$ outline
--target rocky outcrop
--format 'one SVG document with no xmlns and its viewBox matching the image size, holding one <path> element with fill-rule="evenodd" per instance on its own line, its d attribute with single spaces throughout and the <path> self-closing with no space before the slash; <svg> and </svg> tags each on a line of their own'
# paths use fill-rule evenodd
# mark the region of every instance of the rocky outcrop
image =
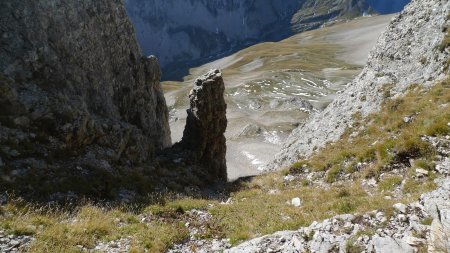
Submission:
<svg viewBox="0 0 450 253">
<path fill-rule="evenodd" d="M 209 179 L 219 179 L 225 181 L 227 180 L 226 159 L 226 139 L 224 135 L 227 125 L 226 110 L 227 106 L 224 99 L 224 92 L 225 88 L 222 76 L 219 70 L 212 70 L 195 81 L 195 84 L 189 95 L 190 103 L 190 109 L 187 110 L 187 115 L 186 125 L 181 142 L 178 144 L 186 150 L 194 161 L 205 169 Z"/>
<path fill-rule="evenodd" d="M 415 0 L 408 5 L 403 12 L 393 19 L 386 31 L 380 38 L 375 48 L 370 54 L 367 65 L 360 75 L 355 79 L 343 93 L 338 95 L 336 99 L 323 111 L 312 116 L 308 122 L 294 130 L 283 146 L 282 150 L 277 154 L 274 161 L 267 166 L 268 170 L 281 168 L 308 156 L 329 142 L 338 140 L 345 130 L 352 127 L 353 116 L 359 112 L 363 117 L 379 110 L 381 104 L 387 95 L 392 96 L 401 95 L 412 84 L 422 84 L 426 86 L 433 85 L 438 80 L 445 77 L 447 73 L 445 66 L 449 58 L 448 49 L 442 49 L 441 44 L 446 30 L 449 25 L 448 14 L 449 16 L 450 2 L 441 0 Z"/>
<path fill-rule="evenodd" d="M 422 195 L 421 200 L 424 206 L 424 208 L 431 216 L 433 220 L 430 230 L 429 246 L 430 244 L 429 252 L 446 252 L 445 250 L 450 249 L 450 177 L 438 180 L 439 189 L 430 193 Z M 446 165 L 447 173 L 450 171 L 450 166 Z"/>
<path fill-rule="evenodd" d="M 423 194 L 418 201 L 410 204 L 397 203 L 392 206 L 393 214 L 390 215 L 380 210 L 376 210 L 363 214 L 346 214 L 338 215 L 320 222 L 315 221 L 307 227 L 303 227 L 293 231 L 282 231 L 256 238 L 224 251 L 228 253 L 296 252 L 313 252 L 318 253 L 341 252 L 387 253 L 406 252 L 447 252 L 450 247 L 450 168 L 447 157 L 450 151 L 450 136 L 440 138 L 424 137 L 430 144 L 438 150 L 433 171 L 438 178 L 435 181 L 437 189 L 431 192 Z M 309 187 L 330 187 L 325 183 L 319 184 L 314 183 Z M 289 175 L 284 178 L 285 183 L 298 176 Z M 315 172 L 305 171 L 301 173 L 309 174 L 308 178 L 314 177 Z M 343 180 L 343 184 L 354 179 L 348 178 Z M 363 180 L 362 186 L 367 187 Z M 395 173 L 402 173 L 398 169 Z M 391 195 L 387 199 L 392 199 Z"/>
<path fill-rule="evenodd" d="M 27 251 L 32 243 L 35 239 L 32 237 L 28 235 L 8 235 L 5 230 L 0 230 L 0 248 L 1 252 L 10 253 L 23 252 Z"/>
<path fill-rule="evenodd" d="M 141 57 L 141 52 L 122 2 L 118 0 L 52 1 L 48 0 L 26 1 L 5 0 L 0 3 L 1 29 L 0 46 L 0 188 L 18 187 L 21 192 L 50 193 L 53 188 L 66 191 L 81 189 L 101 195 L 111 187 L 104 175 L 118 177 L 132 173 L 134 166 L 152 161 L 158 151 L 171 145 L 168 112 L 159 81 L 161 74 L 157 59 L 153 57 Z"/>
<path fill-rule="evenodd" d="M 358 1 L 345 0 L 341 1 L 329 0 L 305 0 L 300 9 L 293 16 L 291 21 L 293 31 L 300 32 L 318 28 L 327 22 L 339 19 L 353 18 L 361 15 L 364 13 L 373 11 L 368 3 L 362 0 Z"/>
</svg>

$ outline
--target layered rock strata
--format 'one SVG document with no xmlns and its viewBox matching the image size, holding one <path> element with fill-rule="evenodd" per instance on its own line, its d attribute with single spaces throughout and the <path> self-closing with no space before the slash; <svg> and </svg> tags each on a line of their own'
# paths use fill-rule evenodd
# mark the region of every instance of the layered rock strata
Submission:
<svg viewBox="0 0 450 253">
<path fill-rule="evenodd" d="M 138 39 L 145 53 L 158 55 L 164 71 L 164 79 L 168 80 L 179 79 L 188 74 L 188 69 L 221 57 L 256 43 L 268 41 L 276 41 L 286 38 L 295 32 L 301 32 L 319 27 L 328 22 L 353 18 L 374 11 L 385 14 L 399 11 L 410 0 L 286 0 L 282 1 L 276 0 L 217 0 L 213 1 L 209 0 L 125 0 L 127 10 L 136 28 Z"/>
</svg>

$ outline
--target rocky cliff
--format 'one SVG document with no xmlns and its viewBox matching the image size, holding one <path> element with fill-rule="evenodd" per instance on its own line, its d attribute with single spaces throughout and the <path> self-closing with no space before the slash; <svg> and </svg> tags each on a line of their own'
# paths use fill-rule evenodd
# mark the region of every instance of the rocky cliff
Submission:
<svg viewBox="0 0 450 253">
<path fill-rule="evenodd" d="M 291 19 L 292 29 L 296 32 L 300 32 L 317 28 L 321 26 L 326 22 L 338 19 L 345 19 L 357 17 L 365 13 L 374 12 L 370 5 L 364 0 L 357 1 L 345 0 L 341 1 L 331 0 L 304 0 L 301 7 Z"/>
<path fill-rule="evenodd" d="M 190 101 L 190 109 L 187 110 L 187 115 L 186 125 L 180 145 L 186 150 L 191 151 L 191 157 L 194 159 L 206 169 L 211 180 L 220 179 L 227 182 L 226 149 L 226 140 L 224 135 L 227 125 L 226 110 L 227 106 L 224 99 L 225 85 L 219 70 L 213 70 L 195 81 L 195 86 L 190 93 L 189 97 Z"/>
<path fill-rule="evenodd" d="M 29 1 L 6 0 L 0 3 L 1 29 L 0 46 L 0 177 L 2 188 L 15 185 L 26 177 L 30 179 L 30 184 L 18 187 L 26 191 L 38 184 L 40 189 L 60 186 L 68 191 L 86 184 L 85 188 L 100 193 L 108 187 L 99 177 L 103 175 L 119 175 L 119 168 L 133 171 L 133 166 L 146 162 L 151 162 L 158 151 L 171 145 L 167 108 L 159 81 L 161 74 L 157 59 L 153 57 L 143 57 L 122 2 L 118 0 L 51 1 L 47 0 Z M 57 182 L 51 180 L 59 178 Z"/>
<path fill-rule="evenodd" d="M 415 0 L 406 7 L 404 11 L 393 20 L 385 32 L 380 38 L 376 46 L 370 54 L 367 65 L 360 75 L 353 82 L 348 84 L 348 88 L 333 101 L 323 112 L 313 115 L 309 121 L 295 130 L 287 140 L 273 162 L 266 167 L 270 169 L 277 169 L 291 164 L 302 158 L 307 157 L 327 143 L 338 140 L 346 129 L 352 128 L 352 123 L 355 115 L 361 115 L 365 117 L 371 113 L 379 110 L 381 104 L 386 97 L 399 96 L 412 84 L 430 85 L 449 74 L 446 66 L 449 56 L 448 50 L 443 49 L 441 45 L 449 25 L 448 15 L 450 7 L 448 1 L 440 0 Z"/>
</svg>

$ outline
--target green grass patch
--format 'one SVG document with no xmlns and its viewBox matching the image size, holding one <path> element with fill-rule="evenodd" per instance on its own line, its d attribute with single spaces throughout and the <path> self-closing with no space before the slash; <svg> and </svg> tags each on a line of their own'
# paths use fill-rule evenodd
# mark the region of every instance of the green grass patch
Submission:
<svg viewBox="0 0 450 253">
<path fill-rule="evenodd" d="M 355 172 L 355 162 L 366 162 L 370 164 L 361 175 L 367 177 L 377 177 L 390 169 L 390 164 L 399 163 L 409 164 L 410 159 L 429 161 L 433 159 L 436 153 L 435 149 L 428 143 L 420 138 L 425 135 L 434 136 L 444 136 L 450 134 L 450 111 L 445 109 L 444 105 L 450 103 L 450 79 L 446 79 L 431 89 L 422 88 L 415 84 L 404 97 L 395 99 L 387 99 L 384 103 L 380 112 L 370 115 L 365 120 L 358 116 L 354 116 L 355 124 L 364 126 L 357 136 L 350 138 L 351 131 L 347 131 L 339 141 L 322 149 L 307 160 L 299 161 L 297 165 L 305 164 L 315 170 L 320 171 L 327 171 L 327 182 L 334 182 L 339 173 L 343 171 Z M 402 120 L 406 117 L 413 117 L 412 121 L 408 123 Z M 387 93 L 392 87 L 388 85 L 382 87 Z"/>
<path fill-rule="evenodd" d="M 381 191 L 391 191 L 395 189 L 396 187 L 400 186 L 403 180 L 403 177 L 397 176 L 389 176 L 380 181 L 378 185 L 378 189 Z"/>
</svg>

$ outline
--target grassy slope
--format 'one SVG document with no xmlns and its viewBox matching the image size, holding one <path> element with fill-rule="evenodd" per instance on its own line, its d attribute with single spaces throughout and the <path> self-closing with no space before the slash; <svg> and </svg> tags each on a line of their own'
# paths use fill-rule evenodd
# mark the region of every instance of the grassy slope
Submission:
<svg viewBox="0 0 450 253">
<path fill-rule="evenodd" d="M 341 213 L 362 213 L 377 209 L 389 213 L 394 203 L 415 201 L 422 193 L 434 189 L 433 173 L 426 179 L 413 178 L 413 167 L 406 174 L 406 182 L 401 189 L 402 195 L 390 200 L 383 197 L 392 193 L 402 180 L 398 176 L 384 177 L 378 185 L 378 189 L 368 193 L 361 185 L 361 180 L 368 177 L 376 177 L 392 169 L 392 165 L 410 158 L 414 159 L 416 166 L 430 170 L 434 152 L 432 147 L 420 140 L 420 136 L 425 135 L 439 136 L 450 134 L 450 109 L 441 105 L 450 103 L 450 78 L 438 84 L 430 90 L 414 86 L 405 97 L 387 100 L 381 112 L 370 116 L 368 120 L 361 120 L 352 129 L 360 129 L 357 136 L 350 131 L 338 142 L 330 145 L 306 161 L 301 161 L 282 171 L 257 177 L 229 191 L 233 204 L 223 206 L 219 201 L 187 198 L 159 198 L 158 202 L 145 208 L 135 208 L 128 206 L 109 208 L 101 208 L 89 204 L 78 207 L 72 212 L 50 208 L 38 208 L 19 201 L 12 202 L 0 208 L 0 213 L 7 214 L 0 217 L 0 227 L 14 234 L 26 234 L 33 235 L 38 239 L 32 244 L 31 252 L 77 252 L 77 244 L 93 248 L 95 241 L 103 240 L 107 241 L 129 236 L 133 236 L 133 251 L 139 252 L 146 248 L 153 252 L 165 251 L 172 243 L 181 241 L 189 235 L 183 224 L 187 219 L 186 211 L 194 208 L 207 210 L 215 217 L 207 224 L 208 230 L 199 237 L 228 237 L 234 243 L 264 234 L 287 229 L 293 229 L 310 224 L 313 220 L 321 220 Z M 330 183 L 336 181 L 327 188 L 309 186 L 308 180 L 296 180 L 286 183 L 283 179 L 285 175 L 299 173 L 306 167 L 319 171 L 326 171 L 327 179 Z M 300 197 L 303 203 L 299 209 L 285 203 L 295 197 Z M 342 183 L 339 176 L 343 173 L 352 173 L 353 181 Z M 366 162 L 367 166 L 359 170 L 354 166 L 356 162 Z M 404 123 L 403 117 L 415 115 L 412 123 Z M 151 217 L 147 223 L 141 222 L 142 217 Z"/>
</svg>

